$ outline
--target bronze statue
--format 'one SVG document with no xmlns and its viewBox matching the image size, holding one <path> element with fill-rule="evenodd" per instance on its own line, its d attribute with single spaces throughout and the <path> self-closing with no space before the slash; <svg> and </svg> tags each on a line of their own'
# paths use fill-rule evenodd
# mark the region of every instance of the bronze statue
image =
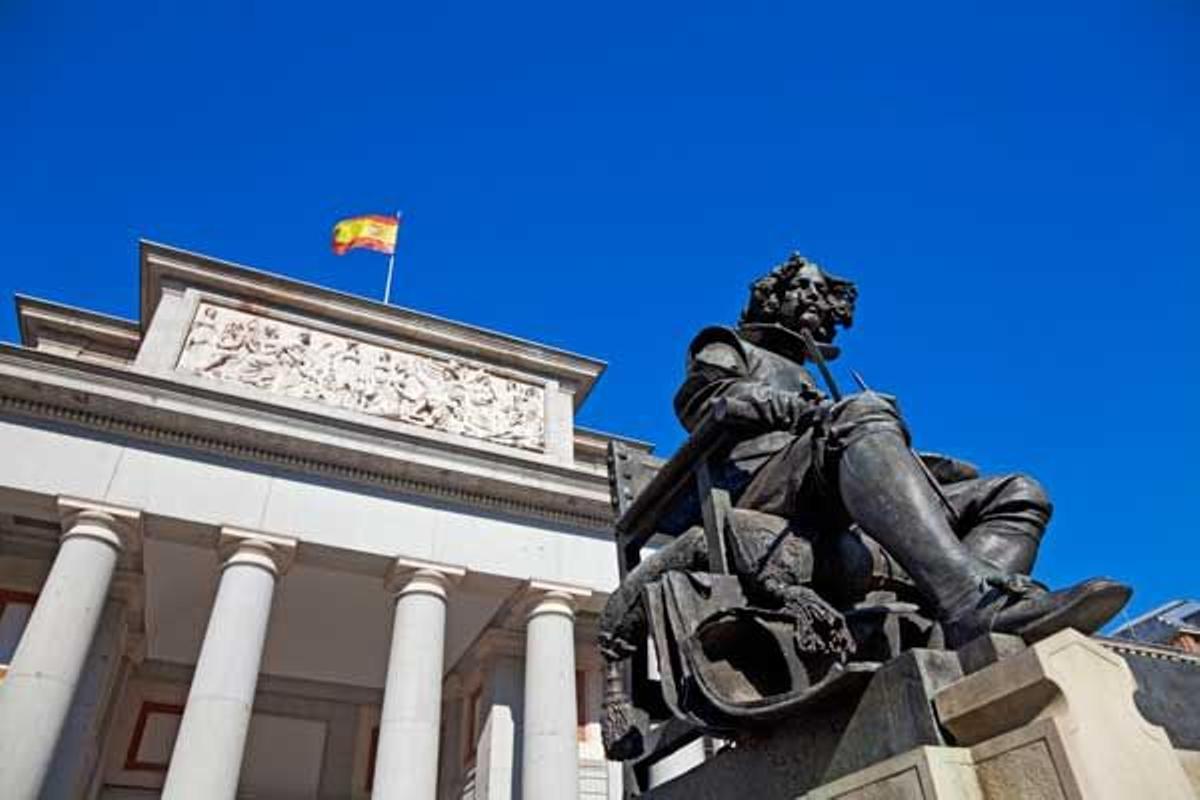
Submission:
<svg viewBox="0 0 1200 800">
<path fill-rule="evenodd" d="M 610 669 L 605 705 L 605 743 L 610 759 L 635 759 L 646 747 L 649 720 L 675 716 L 701 729 L 721 731 L 802 709 L 902 650 L 914 646 L 952 649 L 988 632 L 1012 633 L 1032 642 L 1068 627 L 1093 633 L 1119 611 L 1131 595 L 1128 586 L 1099 577 L 1052 592 L 1029 578 L 1052 507 L 1042 487 L 1024 475 L 985 477 L 964 461 L 911 451 L 909 432 L 894 398 L 865 389 L 842 398 L 834 385 L 822 391 L 804 365 L 815 364 L 830 381 L 824 362 L 837 357 L 836 330 L 852 324 L 857 293 L 855 285 L 794 254 L 753 285 L 737 328 L 713 327 L 701 331 L 688 348 L 686 376 L 675 398 L 675 411 L 693 439 L 657 473 L 640 476 L 624 452 L 612 456 L 623 578 L 601 620 L 600 646 Z M 656 644 L 662 686 L 652 697 L 627 667 L 649 636 Z M 637 553 L 652 533 L 674 538 L 643 561 Z"/>
</svg>

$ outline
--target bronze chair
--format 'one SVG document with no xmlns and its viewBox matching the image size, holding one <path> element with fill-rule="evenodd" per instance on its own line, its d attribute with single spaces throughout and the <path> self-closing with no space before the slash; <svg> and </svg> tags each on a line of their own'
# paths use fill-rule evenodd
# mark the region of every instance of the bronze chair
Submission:
<svg viewBox="0 0 1200 800">
<path fill-rule="evenodd" d="M 641 563 L 643 549 L 662 533 L 661 520 L 688 492 L 696 492 L 708 556 L 707 577 L 699 597 L 682 575 L 669 572 L 646 589 L 644 598 L 658 657 L 660 680 L 651 679 L 649 641 L 641 642 L 620 671 L 610 671 L 608 691 L 621 693 L 649 717 L 650 729 L 641 757 L 627 764 L 627 796 L 636 796 L 647 784 L 648 768 L 708 732 L 719 736 L 724 728 L 771 721 L 837 694 L 860 689 L 882 660 L 899 651 L 900 623 L 917 609 L 896 601 L 907 580 L 872 541 L 850 531 L 842 543 L 855 548 L 869 579 L 843 610 L 859 650 L 854 660 L 797 658 L 789 643 L 791 629 L 785 616 L 753 605 L 742 591 L 730 542 L 737 542 L 739 525 L 774 525 L 783 537 L 789 536 L 787 520 L 733 507 L 729 492 L 713 483 L 710 462 L 728 447 L 738 425 L 723 400 L 717 399 L 678 451 L 667 462 L 614 441 L 609 446 L 609 470 L 621 580 Z M 805 549 L 809 569 L 816 563 L 809 541 L 799 541 Z"/>
</svg>

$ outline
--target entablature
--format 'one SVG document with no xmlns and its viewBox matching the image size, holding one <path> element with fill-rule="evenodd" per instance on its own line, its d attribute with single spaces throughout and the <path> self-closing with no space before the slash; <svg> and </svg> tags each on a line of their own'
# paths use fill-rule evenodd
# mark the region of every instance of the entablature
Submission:
<svg viewBox="0 0 1200 800">
<path fill-rule="evenodd" d="M 606 479 L 591 469 L 547 460 L 536 462 L 500 447 L 481 448 L 443 437 L 439 440 L 366 415 L 327 416 L 301 407 L 282 406 L 254 396 L 239 395 L 110 366 L 80 361 L 54 353 L 0 345 L 0 413 L 64 424 L 97 433 L 356 484 L 449 501 L 457 505 L 566 522 L 596 530 L 608 526 L 611 516 Z"/>
</svg>

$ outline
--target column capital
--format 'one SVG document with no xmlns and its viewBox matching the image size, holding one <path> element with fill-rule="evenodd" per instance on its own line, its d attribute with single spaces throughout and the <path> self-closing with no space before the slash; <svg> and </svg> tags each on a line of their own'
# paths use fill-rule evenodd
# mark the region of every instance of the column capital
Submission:
<svg viewBox="0 0 1200 800">
<path fill-rule="evenodd" d="M 91 500 L 67 496 L 59 496 L 56 503 L 62 532 L 62 540 L 75 536 L 84 536 L 105 542 L 120 552 L 136 553 L 141 550 L 143 535 L 143 519 L 139 510 Z"/>
<path fill-rule="evenodd" d="M 463 568 L 436 562 L 404 558 L 396 558 L 390 567 L 384 581 L 386 590 L 398 597 L 409 593 L 425 593 L 434 594 L 445 598 L 447 589 L 461 581 L 465 576 L 467 571 Z"/>
<path fill-rule="evenodd" d="M 523 589 L 527 606 L 527 620 L 547 613 L 564 615 L 573 619 L 577 604 L 591 596 L 593 591 L 582 587 L 540 580 L 530 580 Z"/>
<path fill-rule="evenodd" d="M 218 545 L 218 551 L 223 562 L 222 569 L 239 564 L 257 566 L 268 571 L 275 577 L 284 576 L 293 563 L 298 542 L 296 538 L 228 526 L 221 527 Z"/>
</svg>

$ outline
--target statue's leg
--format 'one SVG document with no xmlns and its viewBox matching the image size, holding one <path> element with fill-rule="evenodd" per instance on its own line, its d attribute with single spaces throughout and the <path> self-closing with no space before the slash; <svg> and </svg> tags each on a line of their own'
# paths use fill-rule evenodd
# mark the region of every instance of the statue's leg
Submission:
<svg viewBox="0 0 1200 800">
<path fill-rule="evenodd" d="M 951 526 L 941 500 L 909 448 L 908 434 L 895 406 L 884 397 L 867 392 L 842 401 L 833 408 L 827 427 L 828 435 L 818 442 L 818 463 L 848 516 L 897 560 L 942 618 L 953 616 L 975 603 L 988 576 L 985 567 L 970 554 Z"/>
<path fill-rule="evenodd" d="M 967 548 L 975 557 L 1004 572 L 1027 575 L 1031 573 L 1043 535 L 1052 513 L 1052 505 L 1040 484 L 1024 475 L 1008 475 L 963 481 L 945 486 L 943 491 L 958 515 L 958 532 Z"/>
<path fill-rule="evenodd" d="M 631 656 L 648 635 L 647 614 L 644 601 L 644 587 L 670 570 L 706 571 L 708 566 L 706 540 L 702 528 L 691 528 L 646 558 L 629 573 L 608 599 L 599 620 L 599 632 L 600 648 L 606 659 L 611 662 L 622 660 Z"/>
<path fill-rule="evenodd" d="M 1017 633 L 1031 642 L 1070 626 L 1089 634 L 1109 620 L 1129 600 L 1129 587 L 1107 579 L 1092 579 L 1060 591 L 1031 593 L 1006 580 L 1008 576 L 978 560 L 956 536 L 945 513 L 941 498 L 911 454 L 905 430 L 894 407 L 883 397 L 866 393 L 839 403 L 831 412 L 826 444 L 817 452 L 847 514 L 899 562 L 933 606 L 942 622 L 948 645 L 956 646 L 990 630 Z"/>
<path fill-rule="evenodd" d="M 671 570 L 705 571 L 708 567 L 706 540 L 702 528 L 691 528 L 645 559 L 626 576 L 619 586 L 609 597 L 599 621 L 599 647 L 606 662 L 604 695 L 601 718 L 602 738 L 606 754 L 612 760 L 629 760 L 641 754 L 648 729 L 646 714 L 633 707 L 629 697 L 625 694 L 622 662 L 631 657 L 649 635 L 648 618 L 643 589 L 651 582 Z"/>
</svg>

